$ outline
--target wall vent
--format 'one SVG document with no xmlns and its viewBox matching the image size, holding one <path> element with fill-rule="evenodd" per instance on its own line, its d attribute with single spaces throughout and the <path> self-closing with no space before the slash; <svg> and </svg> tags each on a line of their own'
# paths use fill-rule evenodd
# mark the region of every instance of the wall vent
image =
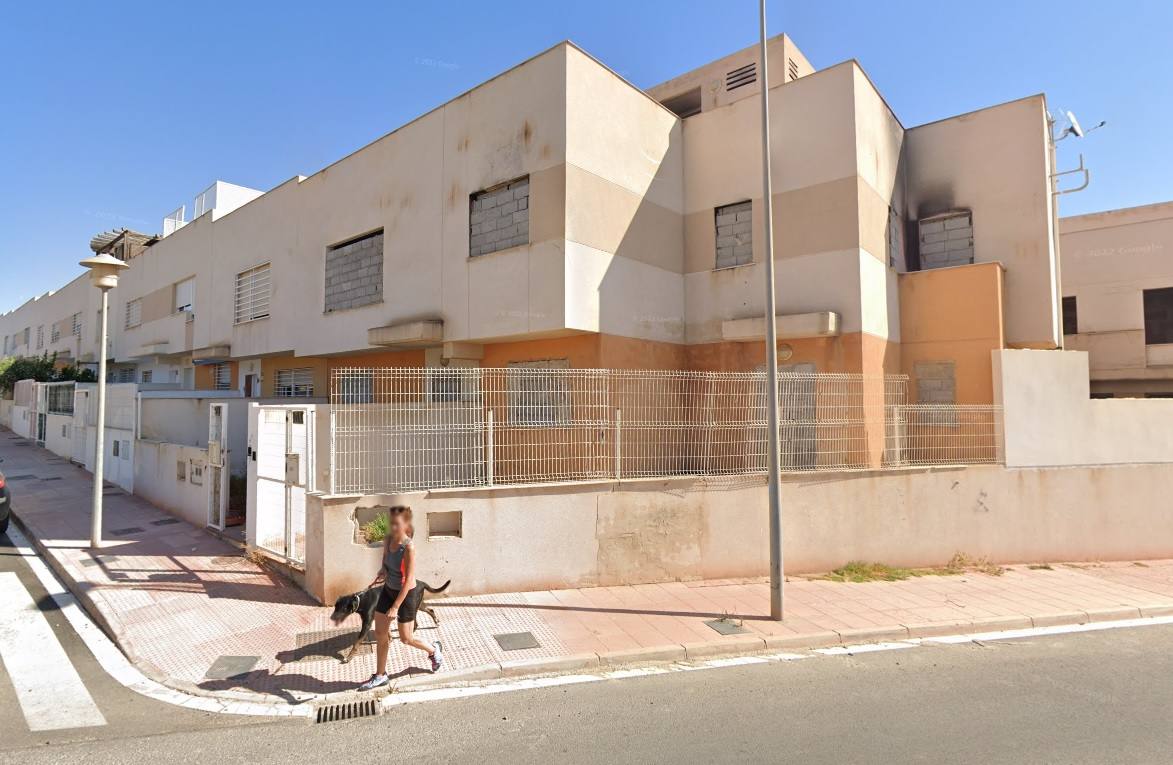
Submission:
<svg viewBox="0 0 1173 765">
<path fill-rule="evenodd" d="M 752 62 L 743 66 L 730 71 L 726 75 L 726 90 L 731 91 L 744 86 L 752 84 L 756 81 L 756 62 Z"/>
<path fill-rule="evenodd" d="M 787 68 L 788 76 L 791 81 L 795 80 L 799 78 L 798 67 L 793 58 L 787 58 Z"/>
</svg>

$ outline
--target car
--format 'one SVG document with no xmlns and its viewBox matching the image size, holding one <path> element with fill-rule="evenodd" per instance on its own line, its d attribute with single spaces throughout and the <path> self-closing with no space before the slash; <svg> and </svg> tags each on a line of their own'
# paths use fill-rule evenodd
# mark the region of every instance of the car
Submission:
<svg viewBox="0 0 1173 765">
<path fill-rule="evenodd" d="M 0 470 L 0 534 L 6 534 L 10 520 L 11 508 L 11 498 L 10 493 L 4 473 Z"/>
</svg>

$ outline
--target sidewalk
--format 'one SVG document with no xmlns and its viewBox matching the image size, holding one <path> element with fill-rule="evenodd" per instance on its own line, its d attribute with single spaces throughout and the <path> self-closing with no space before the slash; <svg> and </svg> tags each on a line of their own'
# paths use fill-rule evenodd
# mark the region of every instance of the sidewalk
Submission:
<svg viewBox="0 0 1173 765">
<path fill-rule="evenodd" d="M 442 674 L 428 675 L 423 654 L 394 642 L 389 665 L 399 687 L 575 669 L 597 665 L 672 660 L 767 649 L 786 650 L 922 636 L 1173 614 L 1173 560 L 1131 563 L 1055 565 L 1047 570 L 1012 565 L 1004 575 L 970 574 L 855 584 L 793 578 L 787 584 L 787 618 L 782 624 L 768 620 L 768 584 L 764 579 L 687 582 L 429 599 L 442 623 L 420 616 L 420 633 L 426 640 L 442 639 L 448 664 Z M 1 429 L 0 455 L 12 492 L 15 514 L 77 597 L 145 674 L 172 687 L 192 693 L 239 697 L 241 691 L 287 700 L 351 689 L 374 671 L 373 645 L 364 645 L 351 663 L 342 665 L 336 658 L 358 630 L 354 616 L 339 629 L 328 620 L 330 609 L 315 604 L 299 587 L 249 561 L 234 547 L 116 489 L 106 489 L 104 537 L 108 543 L 96 557 L 88 551 L 91 476 L 83 470 Z M 495 636 L 530 632 L 537 646 L 504 651 Z M 725 617 L 746 631 L 725 637 L 705 623 Z"/>
</svg>

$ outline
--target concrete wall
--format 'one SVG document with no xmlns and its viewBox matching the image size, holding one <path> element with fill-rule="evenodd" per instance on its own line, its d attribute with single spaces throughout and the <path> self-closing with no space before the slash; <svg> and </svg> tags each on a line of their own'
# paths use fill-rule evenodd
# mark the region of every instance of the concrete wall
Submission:
<svg viewBox="0 0 1173 765">
<path fill-rule="evenodd" d="M 206 449 L 209 430 L 209 407 L 213 402 L 226 405 L 227 438 L 224 445 L 228 452 L 230 472 L 235 475 L 244 475 L 248 432 L 247 417 L 248 400 L 240 398 L 199 397 L 188 392 L 168 394 L 144 394 L 139 404 L 139 438 Z"/>
<path fill-rule="evenodd" d="M 385 506 L 404 502 L 415 509 L 420 578 L 436 584 L 452 577 L 454 593 L 469 593 L 765 575 L 768 562 L 766 496 L 760 477 L 724 480 L 683 479 L 362 497 L 309 497 L 307 527 L 310 541 L 306 588 L 325 603 L 367 584 L 379 567 L 379 547 L 355 542 L 356 522 Z M 891 472 L 785 480 L 783 489 L 785 560 L 790 573 L 826 571 L 851 560 L 881 561 L 900 566 L 942 565 L 958 552 L 1002 562 L 1160 558 L 1173 556 L 1173 536 L 1151 532 L 1168 525 L 1165 499 L 1173 489 L 1173 465 L 1133 465 L 1044 469 L 1008 469 L 997 466 Z M 427 539 L 428 512 L 462 511 L 462 537 Z"/>
<path fill-rule="evenodd" d="M 192 463 L 203 467 L 207 461 L 206 449 L 185 445 L 139 439 L 135 444 L 134 483 L 134 492 L 156 506 L 171 513 L 200 528 L 207 524 L 208 512 L 210 471 L 204 471 L 203 484 L 193 483 L 190 479 Z M 228 491 L 228 475 L 225 471 L 222 475 L 224 496 Z M 180 481 L 178 465 L 182 461 L 184 478 Z"/>
<path fill-rule="evenodd" d="M 1173 202 L 1060 219 L 1063 295 L 1076 298 L 1079 333 L 1065 337 L 1066 349 L 1088 351 L 1093 390 L 1124 395 L 1143 395 L 1147 392 L 1173 392 L 1173 345 L 1145 346 L 1143 290 L 1173 286 Z"/>
<path fill-rule="evenodd" d="M 1090 400 L 1087 352 L 1004 350 L 992 353 L 995 401 L 1003 407 L 1005 454 L 1006 465 L 1015 467 L 1101 465 L 1137 463 L 1173 463 L 1173 400 L 1122 399 Z M 1165 517 L 1159 527 L 1166 528 L 1169 520 Z M 1166 498 L 1160 502 L 1162 508 L 1169 506 Z"/>
<path fill-rule="evenodd" d="M 51 452 L 67 459 L 72 459 L 74 450 L 73 417 L 69 415 L 47 414 L 46 419 L 45 440 L 44 447 Z"/>
<path fill-rule="evenodd" d="M 1005 340 L 1011 347 L 1058 348 L 1061 342 L 1059 323 L 1059 281 L 1054 241 L 1045 98 L 1034 96 L 906 130 L 904 138 L 909 219 L 916 220 L 956 209 L 972 209 L 976 263 L 1001 262 L 1005 268 Z"/>
</svg>

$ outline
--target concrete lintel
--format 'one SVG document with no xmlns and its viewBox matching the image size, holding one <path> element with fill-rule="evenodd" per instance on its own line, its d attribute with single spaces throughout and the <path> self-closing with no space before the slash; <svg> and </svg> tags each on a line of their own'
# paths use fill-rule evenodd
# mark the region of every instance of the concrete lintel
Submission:
<svg viewBox="0 0 1173 765">
<path fill-rule="evenodd" d="M 193 350 L 191 354 L 193 363 L 197 364 L 204 363 L 215 363 L 227 360 L 231 355 L 231 347 L 227 344 L 215 345 Z"/>
<path fill-rule="evenodd" d="M 484 355 L 484 346 L 480 344 L 461 342 L 444 342 L 442 357 L 448 359 L 477 360 L 482 360 Z"/>
<path fill-rule="evenodd" d="M 784 315 L 776 315 L 777 337 L 781 339 L 790 339 L 839 336 L 841 332 L 841 319 L 838 313 L 830 311 L 821 311 L 809 313 Z M 759 341 L 765 337 L 765 317 L 751 317 L 747 318 L 727 320 L 722 323 L 722 340 L 738 342 Z"/>
<path fill-rule="evenodd" d="M 443 320 L 420 320 L 400 323 L 368 329 L 368 344 L 380 346 L 396 346 L 403 345 L 414 346 L 439 344 L 443 342 Z"/>
</svg>

